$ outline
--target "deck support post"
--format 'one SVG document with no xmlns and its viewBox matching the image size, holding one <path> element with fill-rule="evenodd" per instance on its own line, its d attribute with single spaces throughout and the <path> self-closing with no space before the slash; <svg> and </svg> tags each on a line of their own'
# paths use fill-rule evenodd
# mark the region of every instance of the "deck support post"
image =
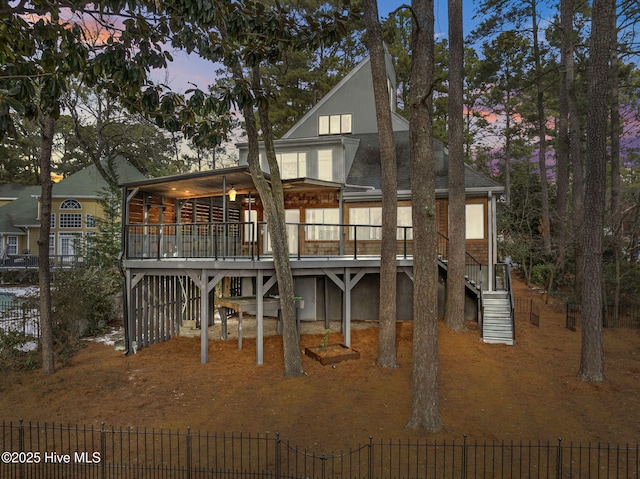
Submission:
<svg viewBox="0 0 640 479">
<path fill-rule="evenodd" d="M 263 364 L 263 350 L 264 334 L 263 305 L 264 288 L 263 277 L 264 274 L 262 270 L 258 270 L 257 274 L 256 289 L 256 342 L 256 362 L 259 366 Z"/>
<path fill-rule="evenodd" d="M 125 338 L 126 347 L 125 354 L 130 354 L 132 351 L 132 343 L 135 339 L 136 326 L 136 320 L 133 309 L 131 296 L 133 293 L 133 288 L 132 284 L 131 271 L 127 269 L 125 272 L 125 287 L 126 291 L 125 298 L 126 317 Z"/>
<path fill-rule="evenodd" d="M 198 284 L 200 291 L 200 321 L 201 353 L 201 363 L 205 365 L 208 361 L 208 328 L 209 308 L 208 293 L 209 291 L 206 270 L 202 270 L 200 280 Z"/>
<path fill-rule="evenodd" d="M 344 296 L 345 300 L 344 305 L 344 326 L 343 330 L 345 345 L 350 348 L 351 344 L 351 332 L 350 328 L 351 322 L 351 269 L 347 267 L 344 273 Z"/>
</svg>

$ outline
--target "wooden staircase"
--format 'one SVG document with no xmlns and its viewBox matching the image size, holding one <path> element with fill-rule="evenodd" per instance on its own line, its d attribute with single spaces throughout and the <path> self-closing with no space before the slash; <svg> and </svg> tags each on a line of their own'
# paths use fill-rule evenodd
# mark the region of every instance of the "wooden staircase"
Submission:
<svg viewBox="0 0 640 479">
<path fill-rule="evenodd" d="M 474 257 L 466 252 L 465 272 L 466 288 L 477 296 L 479 306 L 478 321 L 483 341 L 489 343 L 515 345 L 515 327 L 509 264 L 494 264 L 493 286 L 492 290 L 484 290 L 482 266 Z M 438 252 L 439 265 L 442 276 L 446 278 L 448 263 L 449 239 L 439 233 Z"/>
<path fill-rule="evenodd" d="M 504 290 L 502 291 L 484 291 L 482 294 L 482 340 L 487 343 L 515 345 L 513 322 L 513 312 L 511 303 L 510 292 Z"/>
</svg>

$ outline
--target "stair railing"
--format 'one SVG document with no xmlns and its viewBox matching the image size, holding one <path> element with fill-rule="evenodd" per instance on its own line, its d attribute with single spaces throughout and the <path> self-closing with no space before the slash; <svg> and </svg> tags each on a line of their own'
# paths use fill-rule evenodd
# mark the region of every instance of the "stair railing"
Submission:
<svg viewBox="0 0 640 479">
<path fill-rule="evenodd" d="M 481 292 L 482 290 L 482 283 L 483 279 L 482 268 L 482 264 L 477 259 L 467 252 L 465 251 L 465 280 Z M 438 231 L 438 258 L 445 263 L 447 263 L 449 258 L 449 251 L 450 247 L 449 242 L 449 238 Z"/>
<path fill-rule="evenodd" d="M 498 289 L 495 283 L 501 277 L 503 281 L 503 289 L 507 292 L 510 303 L 510 314 L 512 330 L 512 339 L 515 339 L 515 308 L 510 269 L 510 264 L 506 263 L 498 263 L 494 266 L 494 290 Z"/>
</svg>

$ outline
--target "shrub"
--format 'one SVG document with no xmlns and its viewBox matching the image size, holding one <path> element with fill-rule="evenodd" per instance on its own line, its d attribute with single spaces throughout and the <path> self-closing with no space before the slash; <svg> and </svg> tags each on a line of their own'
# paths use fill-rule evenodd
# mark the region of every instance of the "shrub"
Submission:
<svg viewBox="0 0 640 479">
<path fill-rule="evenodd" d="M 26 351 L 26 345 L 36 339 L 22 331 L 8 330 L 0 329 L 0 370 L 3 374 L 12 370 L 31 369 L 35 369 L 38 365 L 35 351 Z"/>
<path fill-rule="evenodd" d="M 1 272 L 0 273 L 1 282 L 4 284 L 38 284 L 38 270 L 28 269 L 18 269 L 16 270 L 9 270 Z"/>
<path fill-rule="evenodd" d="M 531 282 L 543 287 L 543 288 L 547 288 L 549 285 L 549 280 L 553 271 L 554 265 L 550 263 L 541 263 L 533 266 L 531 272 Z M 553 284 L 552 289 L 557 285 Z"/>
<path fill-rule="evenodd" d="M 66 334 L 72 341 L 84 336 L 94 335 L 104 331 L 107 326 L 117 319 L 118 315 L 114 306 L 120 289 L 120 278 L 117 271 L 95 267 L 79 267 L 57 272 L 52 289 L 52 304 L 54 327 L 62 334 Z"/>
</svg>

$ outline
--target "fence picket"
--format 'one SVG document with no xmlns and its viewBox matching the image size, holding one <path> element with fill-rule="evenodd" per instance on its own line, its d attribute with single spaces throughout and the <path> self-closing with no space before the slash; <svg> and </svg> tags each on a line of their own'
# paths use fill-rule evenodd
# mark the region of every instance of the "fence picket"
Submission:
<svg viewBox="0 0 640 479">
<path fill-rule="evenodd" d="M 185 432 L 171 430 L 107 429 L 102 422 L 99 429 L 77 425 L 33 424 L 22 421 L 18 423 L 1 423 L 1 442 L 10 456 L 3 456 L 4 464 L 0 465 L 0 477 L 20 477 L 26 479 L 41 477 L 99 477 L 103 479 L 120 479 L 126 477 L 183 477 L 189 479 L 209 477 L 267 478 L 302 477 L 316 478 L 439 477 L 473 478 L 480 477 L 589 477 L 596 472 L 602 477 L 638 477 L 639 446 L 604 444 L 565 444 L 560 437 L 556 443 L 512 441 L 470 442 L 465 434 L 461 441 L 433 443 L 417 441 L 374 441 L 371 435 L 366 444 L 339 454 L 317 454 L 291 446 L 276 433 L 275 438 L 259 435 L 194 433 L 189 426 Z M 19 460 L 28 452 L 42 454 L 40 464 L 29 464 Z M 71 457 L 71 462 L 54 462 L 53 457 Z M 91 461 L 93 452 L 99 452 L 99 461 Z"/>
</svg>

